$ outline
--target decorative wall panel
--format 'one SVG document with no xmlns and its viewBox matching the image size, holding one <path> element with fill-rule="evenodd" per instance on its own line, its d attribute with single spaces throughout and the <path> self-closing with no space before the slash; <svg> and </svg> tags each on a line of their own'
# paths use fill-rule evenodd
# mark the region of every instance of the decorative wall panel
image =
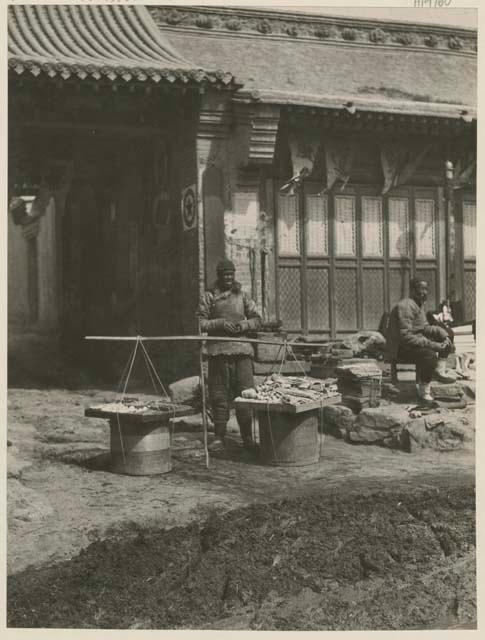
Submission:
<svg viewBox="0 0 485 640">
<path fill-rule="evenodd" d="M 464 259 L 474 259 L 476 256 L 476 204 L 473 202 L 463 202 L 463 241 Z"/>
<path fill-rule="evenodd" d="M 409 204 L 407 198 L 389 198 L 388 202 L 389 214 L 389 253 L 390 257 L 409 257 Z"/>
<path fill-rule="evenodd" d="M 357 277 L 356 270 L 352 269 L 336 269 L 335 274 L 335 298 L 336 330 L 337 333 L 344 330 L 357 330 Z"/>
<path fill-rule="evenodd" d="M 366 330 L 377 330 L 384 310 L 384 273 L 382 269 L 371 269 L 367 268 L 363 270 L 363 328 Z"/>
<path fill-rule="evenodd" d="M 377 197 L 362 197 L 362 248 L 364 257 L 382 257 L 384 252 L 383 245 L 383 228 L 382 205 L 382 199 Z"/>
<path fill-rule="evenodd" d="M 329 272 L 327 268 L 309 268 L 307 271 L 307 300 L 308 330 L 319 330 L 326 331 L 330 328 L 329 317 Z"/>
<path fill-rule="evenodd" d="M 464 274 L 464 288 L 465 310 L 465 320 L 471 320 L 475 319 L 476 315 L 476 274 L 475 270 L 466 270 Z"/>
<path fill-rule="evenodd" d="M 416 257 L 432 258 L 436 256 L 436 234 L 435 211 L 435 204 L 433 199 L 415 199 L 416 236 Z"/>
<path fill-rule="evenodd" d="M 300 289 L 300 272 L 299 267 L 279 267 L 279 317 L 283 324 L 284 330 L 296 330 L 300 331 L 302 327 Z"/>
<path fill-rule="evenodd" d="M 309 195 L 305 200 L 307 220 L 306 233 L 306 246 L 308 255 L 328 255 L 328 207 L 327 196 Z"/>
<path fill-rule="evenodd" d="M 299 255 L 300 251 L 300 241 L 299 220 L 297 202 L 296 196 L 287 196 L 279 195 L 278 202 L 278 241 L 279 255 Z"/>
<path fill-rule="evenodd" d="M 355 198 L 352 196 L 335 196 L 335 256 L 356 256 L 356 251 L 355 214 Z"/>
</svg>

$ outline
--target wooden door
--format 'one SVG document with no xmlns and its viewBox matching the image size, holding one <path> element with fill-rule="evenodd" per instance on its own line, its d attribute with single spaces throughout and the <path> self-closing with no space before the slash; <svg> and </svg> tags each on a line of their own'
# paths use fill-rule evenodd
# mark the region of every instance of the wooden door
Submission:
<svg viewBox="0 0 485 640">
<path fill-rule="evenodd" d="M 436 190 L 409 187 L 396 190 L 383 197 L 378 187 L 353 185 L 327 194 L 321 193 L 321 185 L 307 182 L 299 194 L 287 197 L 275 190 L 276 210 L 277 299 L 277 316 L 288 331 L 332 335 L 353 333 L 358 330 L 376 330 L 383 312 L 407 294 L 411 275 L 421 276 L 429 282 L 429 308 L 434 308 L 439 301 L 439 242 Z"/>
</svg>

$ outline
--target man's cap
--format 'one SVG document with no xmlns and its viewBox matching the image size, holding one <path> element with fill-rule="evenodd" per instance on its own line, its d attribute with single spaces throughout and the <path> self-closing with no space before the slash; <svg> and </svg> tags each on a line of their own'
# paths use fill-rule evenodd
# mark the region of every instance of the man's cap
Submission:
<svg viewBox="0 0 485 640">
<path fill-rule="evenodd" d="M 217 272 L 220 273 L 218 272 L 230 271 L 235 272 L 235 266 L 233 262 L 228 259 L 224 259 L 219 261 L 217 265 Z"/>
</svg>

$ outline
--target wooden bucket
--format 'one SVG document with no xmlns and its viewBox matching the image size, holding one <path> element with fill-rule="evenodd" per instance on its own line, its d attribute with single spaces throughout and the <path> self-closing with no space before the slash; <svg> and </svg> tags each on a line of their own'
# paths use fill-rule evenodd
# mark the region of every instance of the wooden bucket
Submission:
<svg viewBox="0 0 485 640">
<path fill-rule="evenodd" d="M 295 414 L 258 412 L 261 458 L 264 463 L 280 466 L 304 466 L 317 463 L 320 456 L 318 430 L 318 410 Z"/>
<path fill-rule="evenodd" d="M 151 475 L 167 473 L 171 470 L 170 445 L 170 436 L 169 427 L 166 421 L 154 422 L 141 422 L 132 420 L 127 416 L 120 415 L 119 418 L 110 418 L 110 433 L 111 467 L 113 472 L 122 474 L 135 475 Z"/>
</svg>

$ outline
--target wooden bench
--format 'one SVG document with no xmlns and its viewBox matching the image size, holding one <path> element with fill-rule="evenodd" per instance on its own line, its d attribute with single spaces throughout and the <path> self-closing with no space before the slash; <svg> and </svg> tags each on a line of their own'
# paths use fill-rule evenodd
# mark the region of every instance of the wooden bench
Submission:
<svg viewBox="0 0 485 640">
<path fill-rule="evenodd" d="M 390 360 L 391 376 L 391 384 L 396 385 L 398 382 L 398 365 L 412 365 L 416 370 L 415 364 L 401 359 L 396 359 L 394 360 Z"/>
</svg>

